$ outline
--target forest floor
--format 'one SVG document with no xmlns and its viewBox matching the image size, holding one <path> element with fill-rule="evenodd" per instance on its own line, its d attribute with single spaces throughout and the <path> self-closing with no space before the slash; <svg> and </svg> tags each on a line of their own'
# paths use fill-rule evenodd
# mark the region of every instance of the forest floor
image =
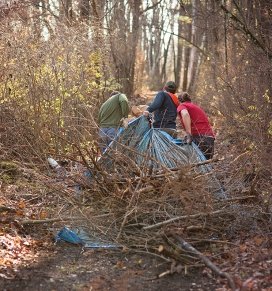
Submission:
<svg viewBox="0 0 272 291">
<path fill-rule="evenodd" d="M 166 265 L 160 260 L 147 256 L 137 254 L 121 253 L 116 251 L 98 250 L 88 250 L 82 251 L 81 248 L 64 243 L 57 246 L 50 244 L 35 254 L 35 261 L 17 269 L 10 278 L 0 279 L 0 290 L 93 290 L 116 290 L 116 291 L 129 290 L 215 290 L 223 285 L 215 279 L 204 275 L 202 271 L 194 271 L 190 272 L 186 275 L 178 274 L 169 275 L 162 278 L 157 278 L 157 276 L 166 270 Z"/>
<path fill-rule="evenodd" d="M 44 228 L 33 227 L 29 230 L 29 235 L 7 235 L 1 234 L 1 243 L 5 250 L 5 259 L 1 267 L 0 290 L 82 290 L 114 290 L 118 291 L 127 290 L 216 290 L 228 290 L 226 281 L 211 274 L 208 269 L 203 268 L 190 270 L 186 273 L 174 274 L 158 277 L 170 268 L 170 264 L 163 261 L 153 256 L 124 251 L 95 249 L 86 249 L 63 242 L 54 245 L 51 234 Z M 255 238 L 244 242 L 237 254 L 236 264 L 231 267 L 233 272 L 248 278 L 240 283 L 241 290 L 271 290 L 271 262 L 272 258 L 264 246 L 264 240 Z"/>
<path fill-rule="evenodd" d="M 15 219 L 8 224 L 8 215 L 5 213 L 0 235 L 0 256 L 1 260 L 0 269 L 0 290 L 6 291 L 25 290 L 33 291 L 44 290 L 90 290 L 94 291 L 105 290 L 114 290 L 118 291 L 129 290 L 135 291 L 140 290 L 212 290 L 223 291 L 229 290 L 227 280 L 216 275 L 208 268 L 203 267 L 188 269 L 179 273 L 168 274 L 171 267 L 171 262 L 167 262 L 151 254 L 128 250 L 84 249 L 80 246 L 74 245 L 64 242 L 54 243 L 54 236 L 61 225 L 60 223 L 50 224 L 21 226 Z M 271 243 L 266 236 L 241 234 L 241 237 L 232 240 L 233 245 L 220 254 L 224 261 L 218 267 L 232 275 L 237 286 L 237 290 L 249 291 L 266 290 L 271 290 L 272 284 L 272 260 Z M 211 260 L 216 262 L 216 256 Z M 22 209 L 25 205 L 18 205 Z"/>
<path fill-rule="evenodd" d="M 155 255 L 126 249 L 84 249 L 80 246 L 62 242 L 55 243 L 54 237 L 59 229 L 64 225 L 60 222 L 41 224 L 23 224 L 22 220 L 34 218 L 46 219 L 50 216 L 48 202 L 52 197 L 42 188 L 33 187 L 33 181 L 27 177 L 28 182 L 20 183 L 20 178 L 16 180 L 4 181 L 0 186 L 1 191 L 0 202 L 0 289 L 5 291 L 22 290 L 36 291 L 41 290 L 87 290 L 91 291 L 106 290 L 114 290 L 118 291 L 129 290 L 133 291 L 140 290 L 174 290 L 215 290 L 219 291 L 230 290 L 226 279 L 214 274 L 210 269 L 204 266 L 184 269 L 180 272 L 170 272 L 173 262 L 167 262 Z M 272 269 L 271 234 L 267 233 L 267 226 L 255 233 L 250 232 L 246 229 L 239 229 L 239 220 L 233 222 L 238 230 L 221 250 L 219 255 L 213 256 L 212 250 L 210 256 L 211 260 L 218 263 L 221 270 L 230 273 L 239 291 L 257 291 L 272 290 Z M 249 225 L 248 230 L 252 230 Z"/>
</svg>

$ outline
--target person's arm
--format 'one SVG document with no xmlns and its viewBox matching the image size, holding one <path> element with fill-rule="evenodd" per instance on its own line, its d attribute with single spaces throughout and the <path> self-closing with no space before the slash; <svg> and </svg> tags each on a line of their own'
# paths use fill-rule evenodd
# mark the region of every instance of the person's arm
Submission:
<svg viewBox="0 0 272 291">
<path fill-rule="evenodd" d="M 119 101 L 121 109 L 122 115 L 123 118 L 127 118 L 129 113 L 129 107 L 127 97 L 123 94 L 122 93 L 119 97 Z"/>
<path fill-rule="evenodd" d="M 122 114 L 123 117 L 126 118 L 127 118 L 129 113 L 129 109 L 128 102 L 123 101 L 123 102 L 120 103 Z"/>
<path fill-rule="evenodd" d="M 182 109 L 180 113 L 182 118 L 182 119 L 185 131 L 186 131 L 186 134 L 190 134 L 191 136 L 191 119 L 189 114 L 187 110 L 188 109 L 183 109 L 183 111 Z"/>
<path fill-rule="evenodd" d="M 191 129 L 191 118 L 187 109 L 182 109 L 180 112 L 181 117 L 185 132 L 186 132 L 186 136 L 184 138 L 184 142 L 190 145 L 191 145 L 192 141 L 193 141 Z"/>
<path fill-rule="evenodd" d="M 155 97 L 153 101 L 144 112 L 143 114 L 146 116 L 148 116 L 150 112 L 151 113 L 158 109 L 162 106 L 164 99 L 164 94 L 163 92 L 159 92 Z"/>
</svg>

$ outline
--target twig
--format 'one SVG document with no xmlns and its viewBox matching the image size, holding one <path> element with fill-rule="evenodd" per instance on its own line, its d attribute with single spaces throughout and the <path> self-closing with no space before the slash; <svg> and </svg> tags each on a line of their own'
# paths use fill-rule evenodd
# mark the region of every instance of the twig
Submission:
<svg viewBox="0 0 272 291">
<path fill-rule="evenodd" d="M 171 262 L 171 259 L 169 259 L 161 255 L 154 253 L 146 251 L 138 250 L 133 250 L 133 253 L 138 253 L 147 254 L 153 256 L 154 256 L 163 260 L 167 262 L 167 263 Z"/>
<path fill-rule="evenodd" d="M 245 196 L 233 198 L 225 199 L 223 201 L 224 203 L 236 201 L 243 200 L 251 199 L 252 198 L 256 198 L 256 196 L 252 195 L 248 195 L 250 196 Z M 222 202 L 222 200 L 219 200 L 219 202 Z"/>
<path fill-rule="evenodd" d="M 239 159 L 245 155 L 249 153 L 249 151 L 246 151 L 244 152 L 239 155 L 229 163 L 230 165 L 234 163 Z"/>
<path fill-rule="evenodd" d="M 172 248 L 170 249 L 163 245 L 160 251 L 162 253 L 169 257 L 170 257 L 176 260 L 182 261 L 184 265 L 185 264 L 190 263 L 190 261 L 196 260 L 196 258 L 190 255 L 180 251 L 180 248 L 177 248 L 176 244 L 168 238 L 166 234 L 162 235 L 163 240 Z"/>
<path fill-rule="evenodd" d="M 191 238 L 191 239 L 194 244 L 198 244 L 204 242 L 211 243 L 226 244 L 231 245 L 237 247 L 239 247 L 239 245 L 237 245 L 237 244 L 226 241 L 219 240 L 205 239 L 197 239 Z"/>
<path fill-rule="evenodd" d="M 212 159 L 207 160 L 197 163 L 191 164 L 191 167 L 195 167 L 208 164 L 215 162 L 222 161 L 225 159 L 214 158 Z"/>
<path fill-rule="evenodd" d="M 155 228 L 171 223 L 182 219 L 195 218 L 212 215 L 220 214 L 225 212 L 225 210 L 218 210 L 213 212 L 207 213 L 200 213 L 191 215 L 187 215 L 175 217 L 162 222 L 144 227 L 142 228 L 145 230 L 147 230 Z"/>
<path fill-rule="evenodd" d="M 129 217 L 135 210 L 135 208 L 133 208 L 129 211 L 128 211 L 134 201 L 135 196 L 138 194 L 138 189 L 139 189 L 141 184 L 141 180 L 139 180 L 136 186 L 133 194 L 131 198 L 127 207 L 127 211 L 124 217 L 117 236 L 116 238 L 117 242 L 119 238 L 120 238 L 121 234 L 126 222 L 127 222 L 128 215 Z"/>
<path fill-rule="evenodd" d="M 161 278 L 167 275 L 172 274 L 171 270 L 168 270 L 158 275 L 158 278 Z"/>
<path fill-rule="evenodd" d="M 209 164 L 215 162 L 222 161 L 225 159 L 214 158 L 212 159 L 207 160 L 197 163 L 191 164 L 189 165 L 190 167 L 191 168 L 204 165 Z M 180 167 L 176 168 L 170 168 L 171 171 L 177 171 L 181 169 Z"/>
<path fill-rule="evenodd" d="M 149 281 L 156 280 L 161 278 L 167 275 L 168 275 L 172 274 L 171 270 L 168 270 L 156 276 L 149 278 L 144 279 L 147 281 Z M 187 269 L 197 268 L 201 268 L 205 266 L 202 264 L 196 264 L 188 266 L 187 265 L 181 268 L 184 269 L 186 275 L 188 273 Z"/>
<path fill-rule="evenodd" d="M 64 218 L 55 218 L 39 220 L 24 220 L 20 221 L 20 224 L 24 225 L 27 224 L 36 224 L 49 223 L 61 221 L 74 220 L 84 220 L 87 218 L 77 217 L 66 217 Z"/>
<path fill-rule="evenodd" d="M 228 282 L 231 289 L 234 290 L 236 289 L 234 281 L 228 273 L 222 271 L 215 265 L 205 256 L 191 245 L 180 237 L 178 236 L 173 234 L 172 236 L 180 243 L 182 248 L 196 255 L 203 261 L 205 265 L 218 275 L 227 279 Z"/>
<path fill-rule="evenodd" d="M 16 210 L 14 208 L 3 205 L 0 205 L 0 212 L 16 212 Z"/>
<path fill-rule="evenodd" d="M 123 219 L 122 223 L 120 227 L 120 229 L 116 238 L 117 242 L 120 237 L 124 227 L 127 221 L 127 219 L 135 210 L 135 208 L 132 208 L 130 211 L 126 212 L 126 213 Z"/>
</svg>

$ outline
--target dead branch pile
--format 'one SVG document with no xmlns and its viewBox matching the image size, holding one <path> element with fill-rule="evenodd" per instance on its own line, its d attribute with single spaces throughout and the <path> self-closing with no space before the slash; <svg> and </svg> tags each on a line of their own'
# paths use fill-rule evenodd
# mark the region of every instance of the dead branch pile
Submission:
<svg viewBox="0 0 272 291">
<path fill-rule="evenodd" d="M 212 173 L 202 174 L 197 164 L 172 170 L 163 168 L 158 172 L 153 172 L 146 167 L 137 166 L 129 157 L 121 157 L 116 153 L 114 171 L 100 168 L 98 163 L 91 157 L 92 162 L 85 160 L 85 165 L 79 164 L 66 170 L 67 174 L 56 177 L 49 172 L 51 176 L 41 175 L 34 171 L 23 169 L 16 171 L 23 173 L 25 179 L 40 181 L 45 190 L 40 190 L 41 194 L 34 194 L 35 202 L 40 201 L 40 205 L 54 205 L 54 209 L 44 217 L 49 217 L 55 221 L 71 218 L 70 226 L 84 226 L 91 234 L 109 241 L 114 241 L 125 247 L 159 253 L 159 247 L 165 244 L 164 235 L 173 231 L 192 242 L 231 238 L 243 231 L 257 233 L 259 229 L 259 223 L 265 219 L 265 210 L 252 203 L 256 197 L 245 193 L 233 198 L 225 199 L 218 199 L 214 192 Z M 39 220 L 39 216 L 31 213 L 32 220 Z M 85 176 L 86 171 L 92 171 L 92 177 Z M 242 206 L 238 201 L 250 201 Z M 7 170 L 3 168 L 1 174 L 6 174 Z M 24 221 L 31 221 L 27 217 Z M 82 218 L 79 224 L 78 218 Z"/>
<path fill-rule="evenodd" d="M 76 182 L 84 189 L 69 196 L 73 201 L 73 206 L 62 212 L 63 217 L 76 217 L 81 213 L 85 218 L 84 222 L 80 221 L 70 222 L 74 226 L 82 226 L 95 236 L 108 241 L 116 242 L 122 246 L 127 248 L 151 253 L 195 265 L 199 260 L 186 255 L 177 253 L 175 242 L 168 236 L 174 233 L 194 245 L 204 246 L 203 251 L 211 243 L 221 242 L 227 244 L 227 236 L 234 236 L 245 227 L 247 231 L 258 232 L 258 221 L 261 217 L 261 209 L 256 210 L 256 206 L 248 204 L 243 206 L 239 205 L 236 201 L 251 201 L 255 197 L 246 195 L 230 199 L 220 199 L 215 195 L 214 182 L 214 173 L 202 173 L 199 169 L 200 165 L 190 165 L 171 170 L 166 168 L 154 172 L 145 166 L 141 167 L 128 157 L 120 156 L 120 153 L 114 153 L 114 171 L 103 168 L 93 159 L 91 164 L 85 160 L 87 166 L 92 173 L 90 180 L 86 180 L 86 176 L 77 174 Z"/>
<path fill-rule="evenodd" d="M 132 159 L 122 156 L 118 153 L 114 153 L 114 171 L 101 168 L 99 164 L 91 155 L 81 164 L 73 164 L 57 175 L 48 172 L 49 175 L 43 175 L 31 170 L 17 166 L 16 173 L 21 173 L 25 180 L 31 181 L 36 180 L 44 187 L 33 189 L 33 193 L 19 194 L 22 201 L 18 205 L 5 203 L 11 209 L 21 208 L 23 212 L 27 204 L 32 204 L 31 212 L 23 217 L 15 220 L 22 226 L 50 223 L 55 223 L 59 226 L 81 227 L 94 237 L 110 242 L 118 243 L 124 249 L 151 254 L 172 262 L 171 272 L 177 272 L 192 267 L 198 267 L 204 264 L 211 266 L 211 261 L 207 260 L 211 253 L 224 253 L 227 246 L 237 247 L 231 240 L 243 232 L 261 233 L 260 224 L 265 227 L 266 212 L 255 203 L 256 197 L 242 192 L 240 196 L 223 199 L 218 199 L 214 192 L 213 183 L 214 173 L 202 173 L 199 169 L 201 165 L 190 165 L 171 170 L 163 167 L 158 171 L 154 172 L 147 167 L 136 165 Z M 8 174 L 12 171 L 2 164 L 1 174 Z M 217 274 L 226 277 L 230 286 L 234 283 L 223 271 Z M 51 213 L 46 213 L 45 209 L 51 209 Z M 220 260 L 218 255 L 216 262 L 220 264 Z M 86 175 L 91 170 L 91 177 Z M 28 199 L 25 195 L 30 195 Z"/>
</svg>

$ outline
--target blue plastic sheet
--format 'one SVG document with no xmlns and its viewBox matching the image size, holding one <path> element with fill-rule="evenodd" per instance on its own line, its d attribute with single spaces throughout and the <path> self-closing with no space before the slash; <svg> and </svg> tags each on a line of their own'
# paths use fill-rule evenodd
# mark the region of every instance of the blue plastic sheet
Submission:
<svg viewBox="0 0 272 291">
<path fill-rule="evenodd" d="M 63 241 L 68 242 L 74 244 L 84 244 L 84 243 L 81 239 L 74 231 L 69 229 L 68 227 L 64 226 L 57 234 L 55 238 L 56 242 Z"/>
<path fill-rule="evenodd" d="M 63 241 L 67 242 L 72 244 L 81 245 L 86 248 L 118 248 L 121 246 L 114 243 L 104 242 L 96 238 L 92 237 L 89 236 L 87 232 L 80 228 L 78 229 L 72 230 L 65 226 L 56 234 L 55 240 L 56 242 Z"/>
</svg>

